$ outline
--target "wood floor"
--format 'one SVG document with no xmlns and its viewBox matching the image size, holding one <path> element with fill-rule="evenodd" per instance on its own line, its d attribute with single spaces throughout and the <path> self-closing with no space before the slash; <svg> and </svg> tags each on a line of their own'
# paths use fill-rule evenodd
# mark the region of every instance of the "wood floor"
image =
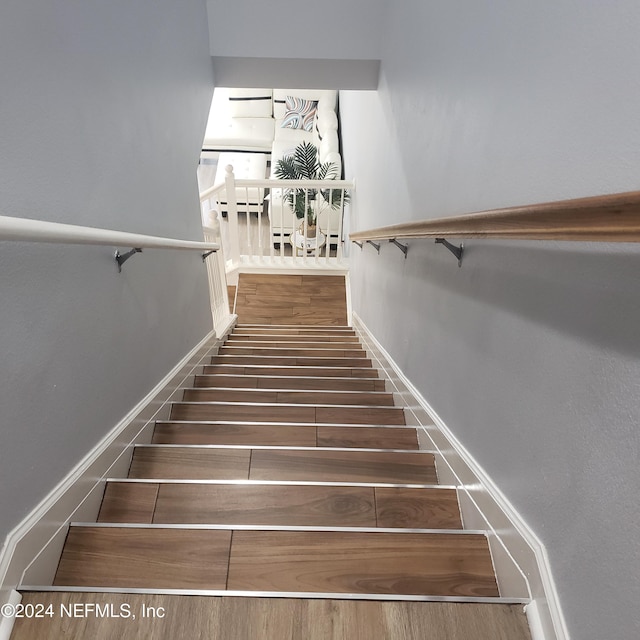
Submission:
<svg viewBox="0 0 640 640">
<path fill-rule="evenodd" d="M 45 638 L 91 638 L 97 640 L 182 640 L 359 640 L 530 640 L 526 618 L 521 605 L 354 601 L 345 600 L 212 597 L 97 593 L 27 593 L 22 604 L 53 606 L 54 618 L 18 618 L 11 640 L 41 640 Z M 82 612 L 86 604 L 100 606 L 102 610 L 115 612 L 111 617 L 91 615 L 71 619 L 60 614 L 62 604 L 69 610 L 75 605 Z"/>
<path fill-rule="evenodd" d="M 285 327 L 263 321 L 260 325 L 240 324 L 173 406 L 168 420 L 158 421 L 150 444 L 134 447 L 128 476 L 108 481 L 97 523 L 71 525 L 54 581 L 59 588 L 171 589 L 290 594 L 359 594 L 376 598 L 423 596 L 457 598 L 497 598 L 499 594 L 486 534 L 464 530 L 455 488 L 439 487 L 434 453 L 418 449 L 417 431 L 405 423 L 404 413 L 351 330 L 337 314 L 325 325 Z M 356 638 L 529 639 L 522 607 L 465 603 L 383 602 L 287 598 L 215 598 L 89 594 L 92 602 L 156 603 L 176 618 L 163 627 L 154 618 L 129 627 L 125 637 L 182 638 L 187 623 L 190 637 L 259 638 Z M 121 621 L 80 620 L 73 637 L 116 638 Z M 35 621 L 22 621 L 15 627 L 13 638 L 56 637 L 56 619 L 45 636 Z M 272 301 L 273 282 L 264 290 L 254 275 L 244 282 L 240 277 L 237 304 L 244 284 L 251 283 L 256 293 Z M 85 594 L 25 594 L 29 599 L 81 601 Z M 295 291 L 295 281 L 286 279 L 288 290 Z M 214 621 L 217 635 L 207 636 Z M 182 631 L 174 633 L 179 618 Z"/>
<path fill-rule="evenodd" d="M 236 302 L 236 311 L 240 324 L 288 325 L 347 325 L 346 308 L 346 293 L 344 276 L 289 275 L 240 274 Z"/>
</svg>

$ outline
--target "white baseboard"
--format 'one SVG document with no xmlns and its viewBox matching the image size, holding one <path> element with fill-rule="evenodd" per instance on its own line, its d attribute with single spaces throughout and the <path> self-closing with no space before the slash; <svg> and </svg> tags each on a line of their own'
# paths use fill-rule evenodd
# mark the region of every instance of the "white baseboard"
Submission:
<svg viewBox="0 0 640 640">
<path fill-rule="evenodd" d="M 390 389 L 404 406 L 407 423 L 417 427 L 421 447 L 435 450 L 439 482 L 459 486 L 458 494 L 465 528 L 484 529 L 487 533 L 501 596 L 532 598 L 526 609 L 533 640 L 570 640 L 553 580 L 547 555 L 544 546 L 489 476 L 459 441 L 422 395 L 412 384 L 354 311 L 353 324 L 365 347 L 389 381 Z"/>
<path fill-rule="evenodd" d="M 15 612 L 15 606 L 21 603 L 22 597 L 20 593 L 12 589 L 6 601 L 2 603 L 2 609 L 0 612 L 0 640 L 9 640 L 12 632 L 15 621 L 15 617 L 12 612 Z"/>
<path fill-rule="evenodd" d="M 192 385 L 194 375 L 199 372 L 205 357 L 221 343 L 212 331 L 195 347 L 100 441 L 6 538 L 0 554 L 0 606 L 8 602 L 14 589 L 22 583 L 49 585 L 53 582 L 69 521 L 96 521 L 104 488 L 104 478 L 110 476 L 126 477 L 131 455 L 131 444 L 150 442 L 155 421 L 168 418 L 172 401 L 178 399 L 183 387 Z"/>
</svg>

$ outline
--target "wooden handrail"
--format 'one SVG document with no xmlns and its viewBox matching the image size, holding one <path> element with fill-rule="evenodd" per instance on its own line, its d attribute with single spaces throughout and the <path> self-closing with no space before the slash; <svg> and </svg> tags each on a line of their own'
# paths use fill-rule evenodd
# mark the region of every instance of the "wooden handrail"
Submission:
<svg viewBox="0 0 640 640">
<path fill-rule="evenodd" d="M 640 191 L 635 191 L 602 196 L 589 197 L 524 206 L 485 211 L 463 215 L 398 224 L 349 234 L 352 241 L 385 240 L 400 238 L 420 238 L 439 237 L 587 241 L 626 242 L 640 242 Z"/>
</svg>

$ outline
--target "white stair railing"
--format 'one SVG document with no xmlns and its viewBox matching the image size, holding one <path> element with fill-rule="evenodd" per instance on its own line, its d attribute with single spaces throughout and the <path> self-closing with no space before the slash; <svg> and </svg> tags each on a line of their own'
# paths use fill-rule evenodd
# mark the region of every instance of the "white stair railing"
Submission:
<svg viewBox="0 0 640 640">
<path fill-rule="evenodd" d="M 204 226 L 217 216 L 222 226 L 221 242 L 228 258 L 227 270 L 241 266 L 288 267 L 318 269 L 344 269 L 343 236 L 343 217 L 348 194 L 356 188 L 352 181 L 338 180 L 312 180 L 235 179 L 232 166 L 227 166 L 224 182 L 213 186 L 200 194 Z M 315 236 L 306 215 L 301 220 L 296 217 L 295 208 L 304 197 L 304 211 L 313 210 L 317 219 Z M 268 218 L 263 215 L 263 202 L 252 202 L 258 194 L 266 195 L 265 202 Z M 288 194 L 293 196 L 293 208 L 288 200 Z"/>
<path fill-rule="evenodd" d="M 207 267 L 209 278 L 213 327 L 220 338 L 232 320 L 229 308 L 223 254 L 214 228 L 205 231 L 205 242 L 184 240 L 104 229 L 5 216 L 0 216 L 0 240 L 62 244 L 111 246 L 116 247 L 131 247 L 131 251 L 123 255 L 116 251 L 114 257 L 119 270 L 127 259 L 146 249 L 168 249 L 194 251 L 200 252 Z"/>
</svg>

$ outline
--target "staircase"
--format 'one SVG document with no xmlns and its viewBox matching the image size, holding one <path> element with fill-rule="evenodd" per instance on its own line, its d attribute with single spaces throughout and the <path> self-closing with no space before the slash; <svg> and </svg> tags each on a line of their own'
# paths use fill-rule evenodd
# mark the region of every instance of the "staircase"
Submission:
<svg viewBox="0 0 640 640">
<path fill-rule="evenodd" d="M 455 488 L 439 486 L 433 453 L 418 449 L 416 429 L 406 425 L 404 415 L 351 328 L 344 326 L 284 326 L 240 324 L 172 409 L 169 420 L 157 422 L 151 444 L 135 446 L 128 477 L 108 480 L 97 523 L 71 524 L 54 582 L 54 592 L 23 593 L 25 603 L 102 603 L 121 611 L 124 603 L 138 618 L 138 624 L 119 616 L 17 620 L 12 638 L 110 637 L 147 638 L 301 639 L 384 638 L 474 640 L 525 640 L 530 638 L 522 606 L 500 599 L 485 532 L 463 530 Z M 80 626 L 69 634 L 70 622 Z"/>
</svg>

